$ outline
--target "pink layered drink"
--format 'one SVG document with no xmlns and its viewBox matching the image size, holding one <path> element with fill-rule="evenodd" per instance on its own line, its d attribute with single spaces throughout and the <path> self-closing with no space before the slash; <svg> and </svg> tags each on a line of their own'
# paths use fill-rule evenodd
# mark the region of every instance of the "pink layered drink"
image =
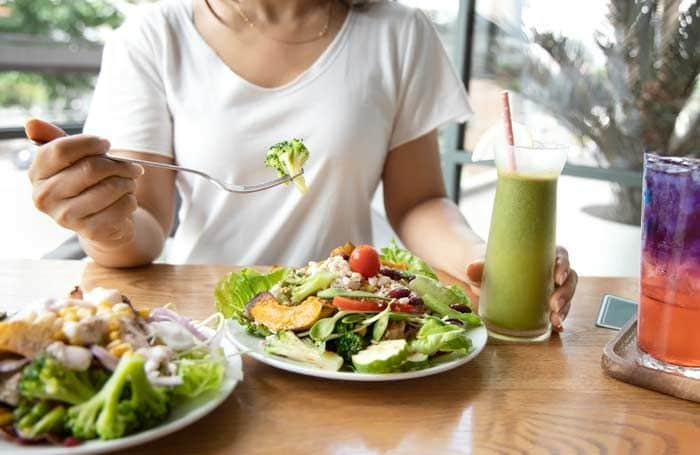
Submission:
<svg viewBox="0 0 700 455">
<path fill-rule="evenodd" d="M 642 261 L 641 294 L 638 328 L 639 347 L 653 358 L 669 364 L 691 367 L 700 367 L 700 160 L 664 157 L 647 154 L 645 161 L 643 222 L 642 231 Z"/>
</svg>

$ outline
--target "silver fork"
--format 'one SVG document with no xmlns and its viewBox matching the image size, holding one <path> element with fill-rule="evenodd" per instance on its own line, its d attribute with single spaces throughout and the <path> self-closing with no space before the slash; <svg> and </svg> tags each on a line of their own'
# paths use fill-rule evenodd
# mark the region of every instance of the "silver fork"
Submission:
<svg viewBox="0 0 700 455">
<path fill-rule="evenodd" d="M 176 165 L 145 160 L 112 155 L 108 153 L 104 156 L 114 161 L 131 163 L 146 166 L 165 169 L 173 171 L 192 173 L 208 180 L 222 190 L 234 193 L 250 193 L 262 191 L 289 182 L 295 178 L 303 175 L 304 172 L 303 167 L 297 175 L 283 177 L 257 184 L 247 185 L 240 185 L 222 182 L 221 180 L 217 179 L 202 171 Z M 35 145 L 40 146 L 46 144 L 41 142 L 31 141 Z"/>
</svg>

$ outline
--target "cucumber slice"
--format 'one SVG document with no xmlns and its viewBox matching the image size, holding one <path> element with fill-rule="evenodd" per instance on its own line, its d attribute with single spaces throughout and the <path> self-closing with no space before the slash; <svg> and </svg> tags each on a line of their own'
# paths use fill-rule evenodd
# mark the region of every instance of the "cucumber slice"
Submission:
<svg viewBox="0 0 700 455">
<path fill-rule="evenodd" d="M 402 371 L 412 371 L 424 369 L 430 366 L 429 356 L 423 353 L 415 352 L 408 356 L 402 366 Z"/>
<path fill-rule="evenodd" d="M 400 370 L 401 365 L 406 359 L 408 355 L 408 343 L 403 339 L 398 340 L 388 340 L 382 341 L 367 348 L 352 356 L 352 362 L 357 372 L 364 373 L 388 373 Z"/>
</svg>

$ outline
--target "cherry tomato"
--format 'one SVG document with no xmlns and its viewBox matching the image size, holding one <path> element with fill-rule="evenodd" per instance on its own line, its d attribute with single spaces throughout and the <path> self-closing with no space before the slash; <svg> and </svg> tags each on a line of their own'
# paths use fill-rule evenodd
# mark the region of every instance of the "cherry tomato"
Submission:
<svg viewBox="0 0 700 455">
<path fill-rule="evenodd" d="M 354 249 L 349 258 L 349 264 L 352 271 L 359 273 L 366 278 L 374 276 L 378 274 L 380 270 L 380 262 L 378 253 L 374 248 L 368 245 L 360 245 Z"/>
<path fill-rule="evenodd" d="M 364 299 L 353 299 L 345 297 L 337 296 L 333 298 L 332 304 L 340 310 L 347 311 L 376 312 L 380 312 L 386 308 L 386 303 L 381 301 Z"/>
</svg>

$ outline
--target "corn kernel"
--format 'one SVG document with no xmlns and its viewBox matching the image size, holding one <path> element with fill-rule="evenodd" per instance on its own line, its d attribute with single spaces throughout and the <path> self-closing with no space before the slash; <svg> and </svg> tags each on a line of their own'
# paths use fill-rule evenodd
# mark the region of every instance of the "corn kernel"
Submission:
<svg viewBox="0 0 700 455">
<path fill-rule="evenodd" d="M 106 347 L 109 351 L 110 350 L 115 347 L 122 343 L 121 339 L 116 339 L 109 342 Z"/>
<path fill-rule="evenodd" d="M 99 314 L 108 313 L 106 312 L 111 312 L 111 303 L 107 301 L 104 301 L 96 305 L 96 313 Z"/>
<path fill-rule="evenodd" d="M 83 307 L 76 310 L 76 316 L 77 316 L 79 320 L 85 319 L 92 316 L 93 315 L 93 311 L 91 308 Z"/>
<path fill-rule="evenodd" d="M 107 322 L 107 326 L 109 331 L 113 331 L 118 330 L 121 328 L 121 323 L 118 317 L 110 317 Z"/>
<path fill-rule="evenodd" d="M 115 313 L 119 313 L 127 311 L 131 313 L 131 309 L 129 305 L 125 303 L 117 303 L 112 306 L 111 310 Z"/>
<path fill-rule="evenodd" d="M 128 343 L 124 342 L 119 344 L 111 349 L 110 348 L 110 353 L 116 357 L 120 357 L 125 354 L 133 352 L 131 345 Z"/>
<path fill-rule="evenodd" d="M 109 332 L 108 337 L 109 335 L 109 340 L 112 341 L 118 340 L 120 336 L 120 330 L 113 330 Z"/>
<path fill-rule="evenodd" d="M 150 310 L 146 308 L 141 308 L 143 309 L 139 309 L 137 312 L 140 317 L 147 318 L 150 314 Z"/>
<path fill-rule="evenodd" d="M 114 313 L 114 315 L 120 318 L 132 319 L 133 317 L 133 312 L 130 310 L 126 311 L 121 311 Z"/>
</svg>

